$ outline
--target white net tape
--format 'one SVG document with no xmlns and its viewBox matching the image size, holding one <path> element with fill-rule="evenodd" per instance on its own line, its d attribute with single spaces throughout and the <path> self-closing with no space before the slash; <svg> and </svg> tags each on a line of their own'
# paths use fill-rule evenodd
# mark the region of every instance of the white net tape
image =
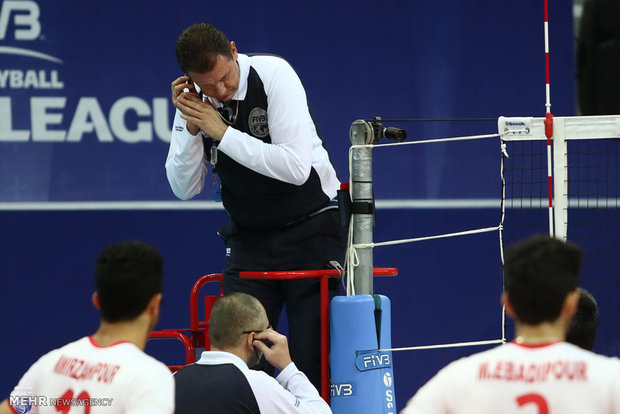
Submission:
<svg viewBox="0 0 620 414">
<path fill-rule="evenodd" d="M 505 343 L 505 339 L 497 339 L 495 340 L 488 340 L 478 341 L 462 342 L 445 344 L 429 345 L 418 346 L 404 347 L 394 348 L 378 349 L 379 352 L 405 351 L 418 350 L 438 349 L 459 347 L 491 345 L 496 344 Z"/>
</svg>

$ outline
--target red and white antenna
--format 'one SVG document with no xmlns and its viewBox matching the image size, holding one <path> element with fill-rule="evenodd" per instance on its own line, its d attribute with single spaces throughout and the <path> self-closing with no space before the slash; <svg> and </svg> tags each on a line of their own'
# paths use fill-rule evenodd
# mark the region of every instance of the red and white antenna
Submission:
<svg viewBox="0 0 620 414">
<path fill-rule="evenodd" d="M 544 31 L 545 53 L 546 81 L 546 104 L 545 102 L 546 112 L 544 124 L 545 126 L 545 134 L 547 138 L 547 151 L 548 173 L 549 220 L 549 232 L 550 236 L 554 237 L 553 193 L 552 155 L 552 143 L 551 139 L 553 135 L 553 115 L 551 114 L 550 91 L 550 76 L 549 53 L 549 42 L 548 19 L 548 0 L 544 0 Z"/>
</svg>

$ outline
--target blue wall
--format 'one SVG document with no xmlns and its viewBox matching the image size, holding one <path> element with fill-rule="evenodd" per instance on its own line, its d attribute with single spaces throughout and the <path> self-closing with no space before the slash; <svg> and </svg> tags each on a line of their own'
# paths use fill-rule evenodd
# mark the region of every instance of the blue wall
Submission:
<svg viewBox="0 0 620 414">
<path fill-rule="evenodd" d="M 181 31 L 192 22 L 209 21 L 222 29 L 242 52 L 268 52 L 285 56 L 299 72 L 341 178 L 348 179 L 348 128 L 355 119 L 372 117 L 395 118 L 541 116 L 544 112 L 543 2 L 518 2 L 435 0 L 372 2 L 244 2 L 234 5 L 200 1 L 154 3 L 147 0 L 82 2 L 78 1 L 21 1 L 19 10 L 0 9 L 9 16 L 5 32 L 0 28 L 0 206 L 0 279 L 1 367 L 0 396 L 8 394 L 26 368 L 43 352 L 94 331 L 98 316 L 90 304 L 92 269 L 97 255 L 108 243 L 128 238 L 140 238 L 160 248 L 166 259 L 165 299 L 159 328 L 188 326 L 188 293 L 196 277 L 222 269 L 223 247 L 215 232 L 226 218 L 222 210 L 167 210 L 21 211 L 18 202 L 93 201 L 174 201 L 163 170 L 172 110 L 169 99 L 170 82 L 181 74 L 174 59 L 174 42 Z M 376 280 L 375 291 L 390 296 L 393 308 L 393 346 L 402 346 L 499 338 L 501 334 L 499 297 L 501 282 L 497 233 L 375 249 L 375 265 L 399 267 L 399 277 Z M 464 144 L 445 144 L 398 150 L 377 150 L 374 164 L 377 199 L 498 199 L 499 189 L 497 142 L 489 141 Z M 378 210 L 375 239 L 379 241 L 412 237 L 498 225 L 500 212 L 495 209 Z M 574 114 L 574 81 L 571 3 L 554 2 L 550 11 L 552 108 L 556 115 Z M 397 353 L 395 375 L 398 407 L 439 368 L 453 358 L 479 349 Z M 495 122 L 453 123 L 395 124 L 407 128 L 412 139 L 495 132 Z M 15 15 L 35 16 L 32 8 L 40 9 L 40 27 L 16 24 Z M 43 53 L 45 58 L 12 54 L 7 47 Z M 210 191 L 196 199 L 210 201 Z"/>
</svg>

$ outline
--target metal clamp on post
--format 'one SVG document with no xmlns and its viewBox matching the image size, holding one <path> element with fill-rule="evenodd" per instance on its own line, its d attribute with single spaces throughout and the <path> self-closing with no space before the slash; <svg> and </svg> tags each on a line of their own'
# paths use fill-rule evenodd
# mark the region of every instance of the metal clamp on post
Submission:
<svg viewBox="0 0 620 414">
<path fill-rule="evenodd" d="M 352 202 L 349 189 L 350 187 L 348 182 L 341 183 L 340 190 L 338 190 L 338 201 L 340 216 L 341 227 L 348 227 L 349 222 L 352 214 L 373 214 L 374 216 L 375 208 L 374 203 L 370 202 Z"/>
<path fill-rule="evenodd" d="M 351 203 L 351 214 L 369 214 L 374 215 L 375 210 L 374 201 L 373 199 L 373 202 L 363 202 L 359 201 Z"/>
</svg>

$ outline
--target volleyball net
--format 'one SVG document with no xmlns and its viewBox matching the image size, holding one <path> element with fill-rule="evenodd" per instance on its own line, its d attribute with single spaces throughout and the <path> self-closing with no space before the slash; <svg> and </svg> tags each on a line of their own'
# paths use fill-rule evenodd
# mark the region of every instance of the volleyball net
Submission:
<svg viewBox="0 0 620 414">
<path fill-rule="evenodd" d="M 502 264 L 505 248 L 534 234 L 547 234 L 576 243 L 585 251 L 581 286 L 592 293 L 599 305 L 600 325 L 595 351 L 615 356 L 620 338 L 620 278 L 618 274 L 620 257 L 618 177 L 618 153 L 620 138 L 620 116 L 574 117 L 556 117 L 549 114 L 544 118 L 526 117 L 496 119 L 497 131 L 490 133 L 401 141 L 404 134 L 392 136 L 399 142 L 378 143 L 389 132 L 380 119 L 354 121 L 350 133 L 348 200 L 351 211 L 345 276 L 347 295 L 332 303 L 331 316 L 332 406 L 335 412 L 353 412 L 351 406 L 380 402 L 393 408 L 392 353 L 398 351 L 423 351 L 452 348 L 454 354 L 463 355 L 468 347 L 487 347 L 506 342 L 511 326 L 497 300 L 503 288 Z M 464 219 L 448 222 L 444 204 L 436 216 L 438 220 L 421 227 L 400 222 L 389 235 L 392 240 L 375 240 L 373 233 L 375 214 L 375 197 L 381 187 L 393 184 L 412 190 L 416 181 L 424 181 L 433 188 L 436 181 L 450 182 L 452 191 L 464 183 L 472 194 L 487 194 L 473 172 L 483 168 L 496 184 L 501 181 L 501 196 L 495 198 L 496 203 L 474 203 L 461 209 L 482 208 L 486 211 L 472 222 Z M 407 288 L 412 290 L 401 312 L 419 316 L 422 326 L 425 316 L 432 315 L 435 325 L 447 314 L 455 329 L 435 329 L 430 336 L 413 326 L 395 327 L 411 333 L 405 343 L 391 344 L 389 298 L 373 293 L 373 252 L 375 248 L 400 250 L 404 261 L 431 264 L 423 271 L 415 270 L 416 280 L 407 281 Z M 432 162 L 419 167 L 424 171 L 415 174 L 413 157 L 422 152 L 432 153 Z M 474 306 L 455 307 L 442 301 L 451 289 L 453 298 L 465 299 Z M 373 173 L 373 155 L 396 150 L 398 154 L 377 161 L 377 174 Z M 460 159 L 467 159 L 465 165 L 442 164 L 450 152 Z M 493 149 L 474 162 L 481 142 Z M 454 262 L 454 271 L 446 271 L 445 264 L 432 257 L 443 257 Z M 357 391 L 364 399 L 340 398 L 353 394 L 353 384 L 357 384 Z M 399 352 L 411 359 L 425 358 L 424 354 Z M 433 305 L 429 310 L 418 307 L 415 301 Z M 438 287 L 435 291 L 425 290 L 426 283 Z M 369 391 L 372 385 L 381 392 L 376 395 Z M 467 314 L 472 317 L 459 324 L 459 319 Z M 400 167 L 407 168 L 406 173 L 396 172 Z M 462 330 L 459 325 L 478 328 Z M 493 256 L 494 265 L 485 259 Z M 433 267 L 444 270 L 435 274 Z M 350 360 L 355 355 L 355 365 Z"/>
<path fill-rule="evenodd" d="M 531 234 L 548 232 L 551 226 L 556 237 L 573 242 L 584 250 L 581 286 L 591 292 L 598 302 L 600 318 L 600 325 L 594 351 L 609 355 L 617 355 L 620 351 L 620 226 L 619 164 L 620 136 L 620 115 L 604 116 L 554 117 L 553 125 L 552 155 L 549 160 L 546 153 L 547 139 L 544 132 L 544 118 L 499 118 L 498 130 L 502 138 L 502 169 L 504 221 L 502 227 L 502 242 L 507 246 Z M 552 172 L 552 196 L 550 199 L 547 172 L 550 161 Z M 551 224 L 547 213 L 550 203 L 553 211 Z"/>
<path fill-rule="evenodd" d="M 397 169 L 382 167 L 379 162 L 377 168 L 380 178 L 377 182 L 377 189 L 373 188 L 372 160 L 375 155 L 378 160 L 385 161 L 378 155 L 383 152 L 397 151 L 401 159 L 407 154 L 421 153 L 441 148 L 440 152 L 462 153 L 468 147 L 475 148 L 483 142 L 494 149 L 483 161 L 488 164 L 498 160 L 500 134 L 496 132 L 484 134 L 475 134 L 379 144 L 382 127 L 372 126 L 377 121 L 358 120 L 352 126 L 351 133 L 352 145 L 349 152 L 350 180 L 350 201 L 354 204 L 366 205 L 374 202 L 375 192 L 380 193 L 380 187 L 388 182 L 403 184 L 403 180 L 392 180 L 384 181 L 386 170 Z M 407 254 L 415 255 L 416 243 L 442 243 L 442 239 L 463 239 L 465 243 L 470 243 L 482 234 L 489 234 L 489 238 L 495 240 L 497 247 L 501 226 L 499 210 L 500 202 L 496 199 L 491 208 L 497 211 L 481 226 L 477 223 L 460 222 L 457 228 L 447 228 L 445 223 L 439 222 L 436 228 L 438 233 L 420 234 L 420 229 L 403 227 L 398 230 L 414 232 L 404 237 L 392 240 L 374 240 L 372 233 L 373 223 L 369 213 L 373 208 L 357 208 L 363 214 L 353 214 L 350 227 L 346 266 L 347 286 L 347 295 L 355 295 L 372 293 L 372 281 L 366 283 L 359 278 L 366 278 L 365 269 L 372 268 L 372 251 L 376 248 L 387 248 L 403 244 L 413 244 Z M 505 342 L 505 334 L 502 314 L 502 325 L 495 330 L 496 336 L 489 338 L 454 337 L 454 342 L 445 343 L 417 343 L 410 346 L 378 349 L 382 352 L 401 351 L 479 346 L 486 346 Z M 492 273 L 482 270 L 484 277 L 499 281 L 495 302 L 501 293 L 501 272 Z M 461 170 L 450 170 L 443 179 L 453 181 L 457 178 L 452 176 L 453 172 L 462 176 L 466 174 Z M 411 164 L 417 164 L 412 161 L 403 163 L 409 177 L 415 176 Z M 494 168 L 493 191 L 497 194 L 498 171 Z M 465 120 L 409 120 L 413 121 L 437 121 L 444 122 Z M 478 186 L 481 184 L 469 179 L 469 185 Z M 465 167 L 473 171 L 475 162 Z M 392 122 L 395 120 L 384 120 L 381 122 Z M 483 201 L 484 208 L 490 207 Z M 472 291 L 472 298 L 477 297 Z M 442 200 L 436 200 L 440 205 Z"/>
<path fill-rule="evenodd" d="M 363 273 L 357 270 L 372 267 L 372 248 L 497 232 L 500 245 L 500 254 L 503 262 L 503 251 L 514 243 L 534 234 L 547 234 L 576 243 L 584 250 L 584 258 L 581 285 L 592 293 L 598 302 L 601 322 L 596 351 L 615 356 L 620 350 L 620 242 L 620 196 L 618 192 L 620 174 L 618 170 L 620 143 L 620 116 L 589 116 L 585 117 L 553 117 L 553 134 L 550 147 L 545 131 L 545 118 L 527 117 L 499 117 L 497 133 L 479 134 L 380 144 L 373 134 L 371 121 L 356 121 L 358 140 L 352 145 L 349 153 L 351 200 L 374 201 L 374 194 L 371 163 L 373 150 L 389 151 L 407 146 L 430 146 L 440 144 L 473 143 L 480 140 L 495 141 L 501 159 L 499 177 L 501 184 L 501 196 L 497 204 L 499 220 L 483 227 L 461 228 L 439 234 L 428 234 L 376 242 L 368 232 L 369 222 L 356 227 L 352 220 L 347 254 L 347 294 L 359 294 L 357 286 L 372 290 L 372 281 L 369 286 L 355 280 Z M 393 351 L 481 345 L 506 341 L 506 319 L 502 313 L 501 337 L 461 341 L 456 337 L 454 343 L 435 345 L 418 345 L 389 349 Z M 489 163 L 497 162 L 497 158 L 488 158 Z M 361 228 L 366 234 L 360 238 Z M 501 280 L 502 276 L 499 272 L 496 277 Z"/>
</svg>

